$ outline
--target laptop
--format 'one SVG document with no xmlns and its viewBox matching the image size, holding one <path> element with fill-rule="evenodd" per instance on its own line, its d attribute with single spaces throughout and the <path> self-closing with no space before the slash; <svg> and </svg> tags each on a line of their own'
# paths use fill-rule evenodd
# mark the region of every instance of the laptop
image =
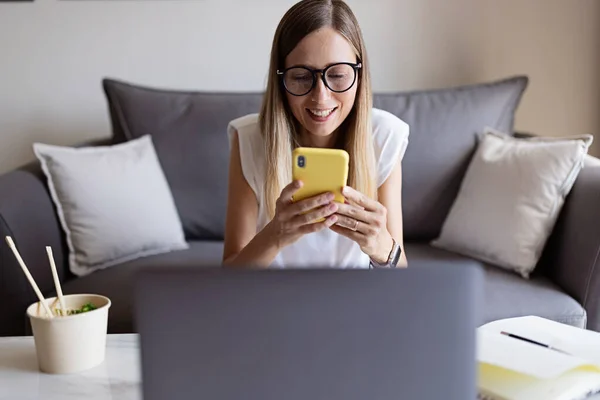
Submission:
<svg viewBox="0 0 600 400">
<path fill-rule="evenodd" d="M 418 265 L 406 269 L 357 270 L 339 269 L 266 270 L 236 270 L 224 268 L 157 268 L 141 271 L 136 280 L 135 303 L 136 329 L 140 334 L 143 400 L 171 400 L 194 399 L 227 400 L 324 400 L 476 399 L 476 331 L 481 301 L 482 271 L 473 266 L 434 263 Z"/>
</svg>

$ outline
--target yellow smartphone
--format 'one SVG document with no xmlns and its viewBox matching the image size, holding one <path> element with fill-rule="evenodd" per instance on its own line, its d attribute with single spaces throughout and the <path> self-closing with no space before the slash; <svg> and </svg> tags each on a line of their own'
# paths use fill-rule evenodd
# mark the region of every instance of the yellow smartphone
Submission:
<svg viewBox="0 0 600 400">
<path fill-rule="evenodd" d="M 334 192 L 334 201 L 344 203 L 345 199 L 341 191 L 343 186 L 347 184 L 349 164 L 349 155 L 345 150 L 337 149 L 331 149 L 300 147 L 293 150 L 293 166 L 292 171 L 293 179 L 302 181 L 303 185 L 293 196 L 293 201 L 298 201 L 327 192 Z M 320 222 L 325 219 L 321 218 L 315 222 Z"/>
</svg>

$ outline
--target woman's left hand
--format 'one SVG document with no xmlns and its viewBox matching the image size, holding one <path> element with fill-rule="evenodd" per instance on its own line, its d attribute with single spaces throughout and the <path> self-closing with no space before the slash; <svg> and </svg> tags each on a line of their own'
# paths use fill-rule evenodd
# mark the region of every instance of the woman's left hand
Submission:
<svg viewBox="0 0 600 400">
<path fill-rule="evenodd" d="M 350 187 L 345 187 L 342 192 L 346 199 L 346 204 L 338 204 L 338 222 L 330 227 L 330 229 L 356 242 L 360 247 L 362 251 L 368 255 L 373 260 L 379 263 L 386 263 L 390 252 L 393 246 L 393 239 L 387 228 L 387 210 L 383 205 Z"/>
</svg>

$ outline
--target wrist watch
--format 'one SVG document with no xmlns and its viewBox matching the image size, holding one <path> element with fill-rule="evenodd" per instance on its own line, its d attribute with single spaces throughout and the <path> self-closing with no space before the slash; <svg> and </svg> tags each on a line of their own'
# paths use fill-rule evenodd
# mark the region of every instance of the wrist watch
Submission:
<svg viewBox="0 0 600 400">
<path fill-rule="evenodd" d="M 393 243 L 392 248 L 388 256 L 387 262 L 385 264 L 381 264 L 371 259 L 371 263 L 374 268 L 396 268 L 402 252 L 400 246 L 393 237 L 392 239 Z"/>
</svg>

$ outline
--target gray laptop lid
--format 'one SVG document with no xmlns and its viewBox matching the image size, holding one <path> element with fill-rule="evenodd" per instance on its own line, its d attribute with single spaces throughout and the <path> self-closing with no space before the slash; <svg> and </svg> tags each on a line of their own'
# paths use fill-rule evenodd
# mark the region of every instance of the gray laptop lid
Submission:
<svg viewBox="0 0 600 400">
<path fill-rule="evenodd" d="M 341 270 L 337 269 L 238 271 L 223 269 L 178 269 L 168 268 L 143 271 L 138 277 L 136 295 L 136 322 L 141 342 L 143 395 L 145 400 L 189 399 L 232 400 L 327 400 L 476 399 L 476 344 L 475 333 L 480 305 L 481 270 L 464 265 L 428 265 L 397 270 Z"/>
</svg>

